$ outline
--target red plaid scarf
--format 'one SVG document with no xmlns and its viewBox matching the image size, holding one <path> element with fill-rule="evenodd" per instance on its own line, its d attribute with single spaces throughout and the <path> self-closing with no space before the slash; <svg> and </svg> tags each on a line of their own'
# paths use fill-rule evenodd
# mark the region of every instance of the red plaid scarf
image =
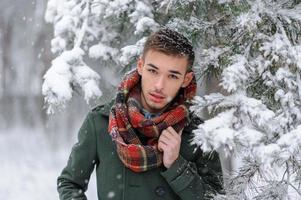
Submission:
<svg viewBox="0 0 301 200">
<path fill-rule="evenodd" d="M 179 92 L 168 108 L 159 116 L 147 120 L 141 112 L 143 108 L 142 108 L 140 99 L 141 91 L 140 75 L 138 74 L 137 70 L 133 70 L 125 76 L 118 89 L 114 105 L 112 107 L 110 113 L 108 130 L 112 138 L 115 142 L 120 160 L 124 163 L 125 166 L 136 172 L 143 172 L 158 167 L 162 164 L 162 154 L 158 149 L 158 139 L 162 131 L 168 127 L 171 126 L 178 132 L 183 129 L 188 119 L 189 111 L 185 103 L 187 99 L 190 100 L 196 95 L 196 83 L 195 76 L 187 87 L 181 88 Z M 139 137 L 139 132 L 143 137 L 147 138 L 146 144 L 142 143 Z"/>
</svg>

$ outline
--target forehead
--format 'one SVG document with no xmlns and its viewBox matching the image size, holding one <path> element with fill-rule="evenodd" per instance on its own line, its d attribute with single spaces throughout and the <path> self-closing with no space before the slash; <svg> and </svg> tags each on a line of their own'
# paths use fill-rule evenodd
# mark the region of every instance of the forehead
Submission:
<svg viewBox="0 0 301 200">
<path fill-rule="evenodd" d="M 183 56 L 179 55 L 169 55 L 163 52 L 155 50 L 150 50 L 146 52 L 144 56 L 145 65 L 149 65 L 150 64 L 154 65 L 161 70 L 177 70 L 181 72 L 183 72 L 187 70 L 188 64 L 188 57 L 184 55 Z"/>
</svg>

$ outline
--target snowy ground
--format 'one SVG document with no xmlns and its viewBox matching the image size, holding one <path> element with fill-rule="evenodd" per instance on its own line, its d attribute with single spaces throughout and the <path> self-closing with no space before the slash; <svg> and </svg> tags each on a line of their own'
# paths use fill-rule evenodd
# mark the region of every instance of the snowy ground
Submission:
<svg viewBox="0 0 301 200">
<path fill-rule="evenodd" d="M 0 130 L 0 171 L 1 175 L 0 182 L 0 199 L 11 200 L 54 200 L 59 198 L 56 189 L 56 179 L 59 174 L 65 165 L 67 161 L 68 156 L 71 149 L 71 145 L 59 145 L 59 147 L 53 147 L 54 145 L 49 142 L 49 138 L 39 131 L 27 130 L 17 129 L 19 130 L 3 131 Z M 91 178 L 87 194 L 88 200 L 96 200 L 95 174 Z"/>
</svg>

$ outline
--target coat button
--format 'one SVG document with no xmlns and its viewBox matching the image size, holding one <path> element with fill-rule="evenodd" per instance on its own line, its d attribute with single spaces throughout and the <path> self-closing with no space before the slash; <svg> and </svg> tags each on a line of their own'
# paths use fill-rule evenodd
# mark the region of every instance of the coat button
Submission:
<svg viewBox="0 0 301 200">
<path fill-rule="evenodd" d="M 165 187 L 159 186 L 157 187 L 156 187 L 155 191 L 156 195 L 162 197 L 160 196 L 164 196 L 166 192 L 164 188 Z"/>
</svg>

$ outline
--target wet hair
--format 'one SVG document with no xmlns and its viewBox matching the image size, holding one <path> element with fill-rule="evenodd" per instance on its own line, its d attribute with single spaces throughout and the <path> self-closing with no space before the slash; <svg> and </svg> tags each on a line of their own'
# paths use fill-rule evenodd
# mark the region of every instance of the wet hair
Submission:
<svg viewBox="0 0 301 200">
<path fill-rule="evenodd" d="M 146 53 L 150 50 L 160 51 L 161 52 L 167 55 L 177 56 L 182 57 L 180 56 L 185 56 L 187 57 L 188 65 L 187 71 L 190 71 L 192 67 L 194 60 L 195 57 L 192 45 L 186 37 L 176 31 L 166 28 L 162 28 L 150 35 L 144 45 L 143 53 L 142 56 L 145 57 Z"/>
</svg>

